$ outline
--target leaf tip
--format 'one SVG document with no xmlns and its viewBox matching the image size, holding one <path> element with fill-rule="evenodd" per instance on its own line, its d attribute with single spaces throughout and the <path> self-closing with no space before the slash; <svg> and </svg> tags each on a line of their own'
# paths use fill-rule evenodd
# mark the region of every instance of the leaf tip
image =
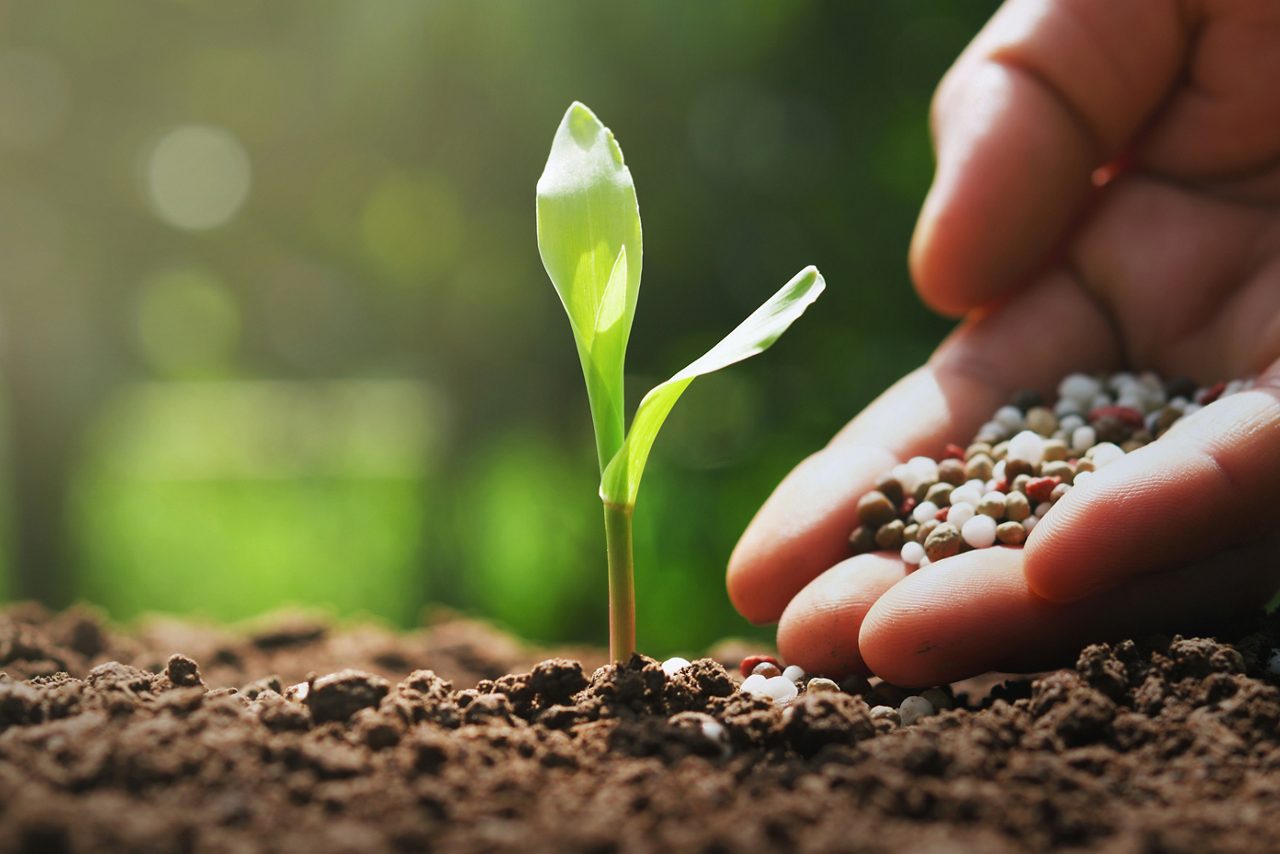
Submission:
<svg viewBox="0 0 1280 854">
<path fill-rule="evenodd" d="M 564 124 L 575 143 L 583 149 L 590 148 L 601 133 L 607 130 L 592 110 L 580 101 L 574 101 L 567 110 L 564 119 Z"/>
</svg>

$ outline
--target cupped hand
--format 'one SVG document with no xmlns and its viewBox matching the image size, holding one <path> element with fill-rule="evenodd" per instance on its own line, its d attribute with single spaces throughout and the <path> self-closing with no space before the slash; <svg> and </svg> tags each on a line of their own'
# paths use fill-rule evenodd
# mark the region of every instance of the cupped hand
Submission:
<svg viewBox="0 0 1280 854">
<path fill-rule="evenodd" d="M 778 645 L 785 659 L 815 673 L 873 672 L 901 685 L 937 684 L 991 669 L 1028 669 L 1054 662 L 1089 640 L 1177 625 L 1260 606 L 1280 585 L 1280 6 L 1270 0 L 1099 2 L 1091 0 L 1009 0 L 944 77 L 933 103 L 938 169 L 911 245 L 911 269 L 920 294 L 931 307 L 966 318 L 923 367 L 898 382 L 785 479 L 752 521 L 729 562 L 728 589 L 737 610 L 756 623 L 779 620 Z M 1063 374 L 1126 368 L 1149 369 L 1202 382 L 1257 375 L 1253 389 L 1222 399 L 1179 421 L 1166 435 L 1103 469 L 1056 504 L 1021 547 L 969 551 L 910 573 L 892 552 L 847 558 L 857 499 L 897 462 L 919 454 L 937 457 L 946 442 L 964 442 L 1016 390 L 1035 387 L 1050 397 Z"/>
</svg>

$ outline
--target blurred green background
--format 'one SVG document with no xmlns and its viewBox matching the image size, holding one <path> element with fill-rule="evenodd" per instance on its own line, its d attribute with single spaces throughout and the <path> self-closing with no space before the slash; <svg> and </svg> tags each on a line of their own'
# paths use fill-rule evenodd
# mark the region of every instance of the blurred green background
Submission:
<svg viewBox="0 0 1280 854">
<path fill-rule="evenodd" d="M 904 259 L 911 228 L 932 170 L 926 111 L 935 81 L 995 7 L 994 2 L 496 2 L 226 2 L 0 2 L 0 336 L 5 494 L 0 599 L 89 600 L 122 620 L 152 609 L 233 620 L 297 602 L 414 625 L 425 605 L 444 604 L 489 617 L 537 641 L 605 641 L 605 565 L 591 426 L 571 335 L 535 247 L 533 192 L 559 118 L 571 99 L 585 100 L 619 136 L 637 183 L 645 232 L 645 279 L 629 352 L 629 401 L 703 351 L 806 263 L 820 266 L 830 290 L 768 355 L 696 383 L 675 411 L 651 459 L 636 515 L 639 641 L 648 653 L 692 652 L 727 634 L 770 635 L 736 617 L 723 591 L 723 567 L 737 536 L 778 479 L 891 381 L 923 359 L 949 325 L 924 311 L 909 288 Z"/>
</svg>

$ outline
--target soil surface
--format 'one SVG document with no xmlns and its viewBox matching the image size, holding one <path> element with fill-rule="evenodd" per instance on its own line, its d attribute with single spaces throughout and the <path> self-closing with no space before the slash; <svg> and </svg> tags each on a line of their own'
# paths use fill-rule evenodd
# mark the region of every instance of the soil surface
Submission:
<svg viewBox="0 0 1280 854">
<path fill-rule="evenodd" d="M 1256 618 L 1219 640 L 1174 637 L 1089 646 L 1073 668 L 957 693 L 957 706 L 905 727 L 872 716 L 869 706 L 901 699 L 901 689 L 851 679 L 842 693 L 805 693 L 784 709 L 736 691 L 740 676 L 708 657 L 669 678 L 647 657 L 592 669 L 563 656 L 536 663 L 539 654 L 475 623 L 448 618 L 410 635 L 291 617 L 237 633 L 177 623 L 157 623 L 123 634 L 81 609 L 58 614 L 20 606 L 0 613 L 0 850 L 59 851 L 632 851 L 1025 851 L 1055 847 L 1119 852 L 1276 850 L 1280 815 L 1280 681 L 1266 669 L 1280 638 L 1280 622 Z"/>
</svg>

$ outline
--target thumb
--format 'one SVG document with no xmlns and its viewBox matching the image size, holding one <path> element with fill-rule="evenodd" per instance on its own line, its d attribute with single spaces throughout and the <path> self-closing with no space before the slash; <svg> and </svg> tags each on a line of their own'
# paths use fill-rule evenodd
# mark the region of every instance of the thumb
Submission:
<svg viewBox="0 0 1280 854">
<path fill-rule="evenodd" d="M 1134 577 L 1194 560 L 1267 534 L 1280 518 L 1280 365 L 1278 361 L 1259 377 L 1251 389 L 1224 398 L 1179 421 L 1166 435 L 1106 466 L 1065 495 L 1027 538 L 1024 568 L 1028 584 L 1035 593 L 1057 602 L 1075 601 Z"/>
</svg>

